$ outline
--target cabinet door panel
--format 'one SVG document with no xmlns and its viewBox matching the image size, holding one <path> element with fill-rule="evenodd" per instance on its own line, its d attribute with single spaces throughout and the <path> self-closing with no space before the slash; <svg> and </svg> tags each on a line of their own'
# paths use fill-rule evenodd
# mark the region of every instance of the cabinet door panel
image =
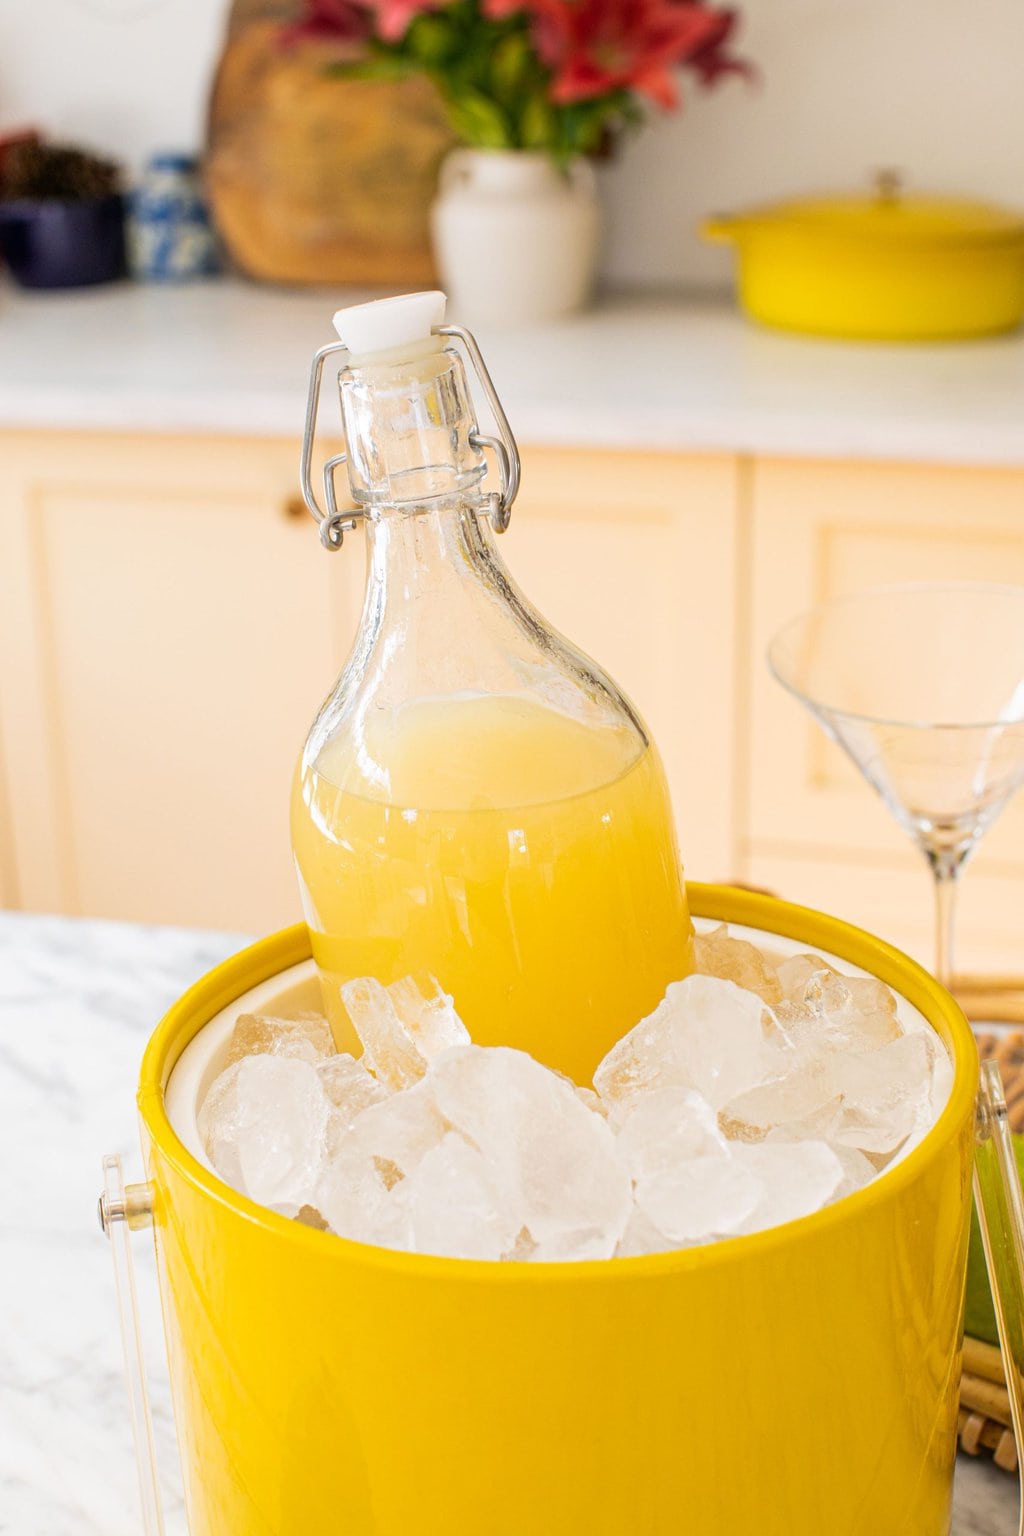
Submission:
<svg viewBox="0 0 1024 1536">
<path fill-rule="evenodd" d="M 672 793 L 684 863 L 691 878 L 724 879 L 734 873 L 732 780 L 735 656 L 733 617 L 736 546 L 735 468 L 725 459 L 525 448 L 522 490 L 500 550 L 526 593 L 552 623 L 608 670 L 635 702 L 661 749 Z"/>
<path fill-rule="evenodd" d="M 749 662 L 752 770 L 743 840 L 747 877 L 871 927 L 931 960 L 930 890 L 917 852 L 851 763 L 769 674 L 764 657 L 770 638 L 789 618 L 830 597 L 881 583 L 932 579 L 973 579 L 1024 584 L 1024 474 L 1008 471 L 846 464 L 760 462 L 753 471 L 754 524 Z M 959 953 L 965 965 L 1024 969 L 1024 931 L 1006 906 L 1024 898 L 1024 798 L 1018 798 L 989 832 L 967 874 Z"/>
<path fill-rule="evenodd" d="M 25 463 L 23 507 L 37 605 L 38 683 L 49 754 L 47 783 L 12 782 L 12 798 L 31 807 L 31 820 L 49 824 L 49 849 L 23 849 L 18 860 L 24 905 L 142 920 L 261 930 L 299 917 L 289 853 L 288 802 L 292 769 L 306 731 L 336 672 L 352 608 L 334 591 L 345 574 L 321 549 L 311 520 L 288 515 L 297 455 L 293 445 L 87 440 L 73 458 Z"/>
<path fill-rule="evenodd" d="M 287 806 L 292 768 L 305 732 L 348 650 L 362 598 L 365 558 L 361 536 L 348 540 L 340 556 L 323 553 L 309 518 L 284 513 L 294 494 L 297 445 L 243 441 L 21 434 L 6 440 L 0 503 L 0 551 L 9 573 L 10 599 L 0 612 L 0 735 L 7 749 L 13 855 L 3 858 L 2 899 L 41 909 L 262 931 L 298 916 L 288 845 Z M 734 872 L 732 737 L 735 710 L 733 612 L 736 548 L 735 474 L 727 460 L 526 449 L 524 489 L 502 550 L 532 601 L 618 678 L 647 719 L 666 759 L 688 871 L 695 877 L 725 878 Z"/>
</svg>

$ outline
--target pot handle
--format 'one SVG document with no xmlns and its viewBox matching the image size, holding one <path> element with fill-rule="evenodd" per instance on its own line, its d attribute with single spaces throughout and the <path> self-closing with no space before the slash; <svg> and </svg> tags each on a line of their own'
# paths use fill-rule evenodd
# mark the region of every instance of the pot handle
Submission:
<svg viewBox="0 0 1024 1536">
<path fill-rule="evenodd" d="M 145 1363 L 139 1324 L 139 1313 L 131 1246 L 131 1231 L 152 1224 L 151 1188 L 148 1184 L 125 1185 L 120 1155 L 110 1154 L 103 1158 L 104 1188 L 99 1200 L 100 1224 L 111 1243 L 116 1295 L 141 1499 L 143 1536 L 165 1536 Z"/>
<path fill-rule="evenodd" d="M 999 1068 L 993 1059 L 981 1062 L 974 1171 L 974 1193 L 997 1325 L 1018 1456 L 1018 1469 L 1021 1485 L 1021 1501 L 1018 1532 L 1024 1536 L 1024 1301 L 1024 1204 Z"/>
</svg>

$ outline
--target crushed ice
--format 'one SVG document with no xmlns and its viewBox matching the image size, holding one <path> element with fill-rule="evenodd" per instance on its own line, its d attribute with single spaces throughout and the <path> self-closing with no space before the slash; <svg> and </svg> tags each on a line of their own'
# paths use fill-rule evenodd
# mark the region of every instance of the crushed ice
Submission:
<svg viewBox="0 0 1024 1536">
<path fill-rule="evenodd" d="M 364 1049 L 360 1060 L 336 1051 L 325 1019 L 311 1014 L 288 1020 L 249 1014 L 238 1019 L 223 1070 L 204 1097 L 198 1125 L 210 1162 L 226 1181 L 261 1204 L 348 1238 L 409 1251 L 487 1260 L 533 1261 L 602 1259 L 672 1250 L 762 1229 L 806 1215 L 862 1187 L 934 1118 L 946 1077 L 944 1052 L 929 1031 L 902 1032 L 892 993 L 880 981 L 841 975 L 821 957 L 805 953 L 778 962 L 722 927 L 696 937 L 696 974 L 670 985 L 660 1005 L 617 1043 L 595 1072 L 593 1088 L 579 1087 L 516 1049 L 475 1047 L 449 998 L 432 978 L 407 977 L 386 987 L 370 977 L 353 980 L 341 992 Z"/>
</svg>

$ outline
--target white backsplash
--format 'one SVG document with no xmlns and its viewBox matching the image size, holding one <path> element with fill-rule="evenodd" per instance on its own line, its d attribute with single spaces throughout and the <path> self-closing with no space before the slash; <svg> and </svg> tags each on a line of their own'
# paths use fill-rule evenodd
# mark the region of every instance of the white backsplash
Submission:
<svg viewBox="0 0 1024 1536">
<path fill-rule="evenodd" d="M 913 186 L 970 192 L 1024 206 L 1024 137 L 1019 128 L 1020 75 L 1024 57 L 1024 6 L 1013 0 L 745 0 L 739 46 L 759 67 L 759 84 L 727 79 L 711 94 L 690 88 L 687 112 L 637 136 L 602 174 L 608 208 L 604 272 L 613 283 L 659 286 L 720 284 L 728 279 L 729 253 L 702 246 L 694 232 L 703 212 L 793 192 L 860 186 L 877 167 L 899 167 Z M 227 0 L 64 0 L 48 21 L 36 5 L 0 0 L 0 58 L 4 62 L 0 131 L 32 120 L 138 163 L 154 147 L 188 147 L 201 139 L 208 80 L 219 48 Z"/>
</svg>

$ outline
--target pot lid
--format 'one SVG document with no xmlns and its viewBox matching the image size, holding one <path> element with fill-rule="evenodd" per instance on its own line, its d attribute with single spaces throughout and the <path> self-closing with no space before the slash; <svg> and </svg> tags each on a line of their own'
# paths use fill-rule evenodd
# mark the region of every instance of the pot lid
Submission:
<svg viewBox="0 0 1024 1536">
<path fill-rule="evenodd" d="M 964 198 L 905 194 L 898 174 L 884 171 L 875 178 L 873 195 L 826 196 L 780 201 L 710 221 L 708 233 L 726 236 L 755 227 L 790 225 L 809 233 L 909 247 L 938 247 L 1024 243 L 1024 215 L 996 205 Z"/>
</svg>

